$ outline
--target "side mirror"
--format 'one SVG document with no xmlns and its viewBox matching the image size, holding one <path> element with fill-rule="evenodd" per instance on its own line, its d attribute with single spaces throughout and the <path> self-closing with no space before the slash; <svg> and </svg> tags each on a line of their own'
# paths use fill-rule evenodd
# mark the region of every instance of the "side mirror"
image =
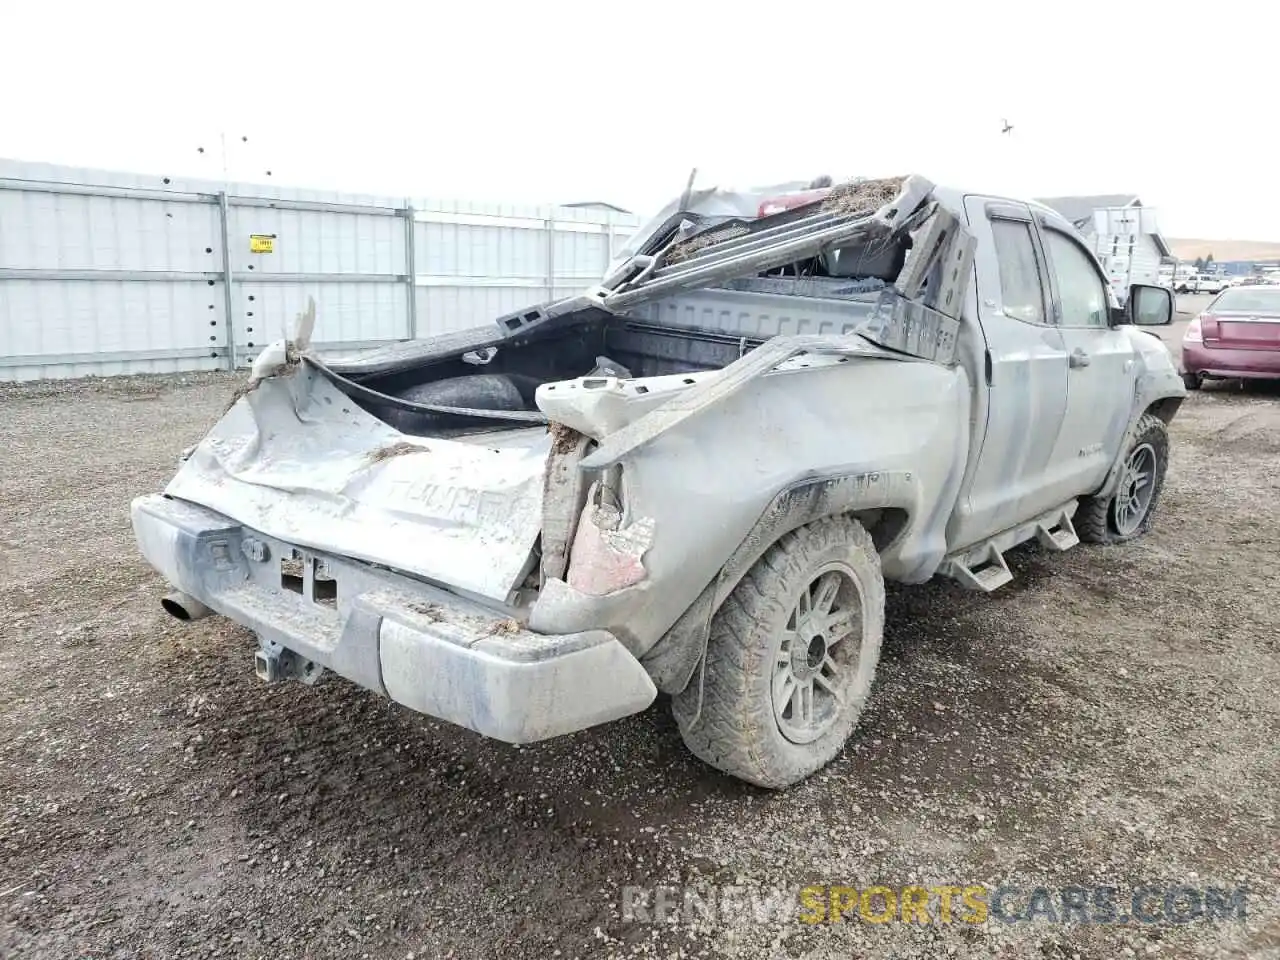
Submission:
<svg viewBox="0 0 1280 960">
<path fill-rule="evenodd" d="M 1127 323 L 1140 326 L 1156 326 L 1171 325 L 1175 309 L 1172 289 L 1155 285 L 1133 284 L 1130 289 L 1125 311 Z"/>
</svg>

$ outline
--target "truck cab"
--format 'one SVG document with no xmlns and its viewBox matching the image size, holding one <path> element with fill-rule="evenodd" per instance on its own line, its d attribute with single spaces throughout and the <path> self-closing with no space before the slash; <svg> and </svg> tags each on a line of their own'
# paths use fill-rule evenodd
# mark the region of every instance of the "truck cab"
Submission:
<svg viewBox="0 0 1280 960">
<path fill-rule="evenodd" d="M 979 542 L 1007 526 L 1014 515 L 1044 512 L 1081 490 L 1092 490 L 1104 482 L 1133 414 L 1132 403 L 1154 357 L 1159 368 L 1164 348 L 1130 325 L 1115 323 L 1116 304 L 1103 268 L 1074 227 L 1050 208 L 998 197 L 959 193 L 944 196 L 964 212 L 978 245 L 969 330 L 974 334 L 967 359 L 973 370 L 975 415 L 986 424 L 970 451 L 964 484 L 948 529 L 948 545 L 952 552 Z M 1172 390 L 1172 377 L 1165 371 L 1164 387 Z"/>
</svg>

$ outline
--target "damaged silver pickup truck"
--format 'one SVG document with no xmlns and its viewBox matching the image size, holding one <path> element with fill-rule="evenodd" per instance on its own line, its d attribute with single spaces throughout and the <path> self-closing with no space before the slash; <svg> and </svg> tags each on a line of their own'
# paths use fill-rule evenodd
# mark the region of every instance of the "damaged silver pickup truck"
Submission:
<svg viewBox="0 0 1280 960">
<path fill-rule="evenodd" d="M 1070 224 L 1045 206 L 942 188 L 917 175 L 873 180 L 799 182 L 756 191 L 689 191 L 639 231 L 599 284 L 574 298 L 530 308 L 475 329 L 327 361 L 308 351 L 315 310 L 256 361 L 247 387 L 183 463 L 163 493 L 137 498 L 131 512 L 140 550 L 176 589 L 163 602 L 180 619 L 219 613 L 257 632 L 259 676 L 313 682 L 327 669 L 420 712 L 514 743 L 537 741 L 630 715 L 668 692 L 686 744 L 709 764 L 763 787 L 785 787 L 820 769 L 842 749 L 867 699 L 882 641 L 885 579 L 917 584 L 939 574 L 986 592 L 1012 579 L 1003 551 L 1033 539 L 1050 551 L 1141 536 L 1151 525 L 1168 459 L 1167 427 L 1186 391 L 1163 343 L 1140 327 L 1172 322 L 1170 291 L 1136 284 L 1121 311 L 1097 262 Z"/>
</svg>

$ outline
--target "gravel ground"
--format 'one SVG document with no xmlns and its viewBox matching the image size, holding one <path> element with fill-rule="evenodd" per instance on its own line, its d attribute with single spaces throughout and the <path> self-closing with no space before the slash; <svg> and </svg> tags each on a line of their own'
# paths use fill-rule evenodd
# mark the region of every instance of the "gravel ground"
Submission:
<svg viewBox="0 0 1280 960">
<path fill-rule="evenodd" d="M 315 687 L 259 684 L 252 672 L 253 636 L 219 617 L 181 625 L 160 611 L 161 580 L 137 557 L 127 519 L 129 498 L 158 488 L 223 407 L 236 382 L 224 374 L 0 387 L 0 560 L 7 575 L 0 587 L 0 957 L 521 958 L 619 956 L 863 957 L 1280 957 L 1280 725 L 1277 597 L 1280 593 L 1280 391 L 1221 385 L 1191 396 L 1172 427 L 1172 463 L 1156 529 L 1138 544 L 1049 555 L 1032 546 L 1010 553 L 1016 582 L 988 597 L 941 582 L 890 591 L 884 656 L 870 706 L 847 750 L 826 771 L 786 793 L 766 794 L 704 768 L 684 750 L 664 701 L 637 717 L 533 747 L 511 748 L 418 716 L 332 677 Z M 871 882 L 1046 885 L 1150 882 L 1249 887 L 1247 920 L 1139 925 L 797 923 L 795 905 L 756 922 L 748 909 L 715 921 L 688 917 L 666 925 L 623 920 L 623 887 L 665 884 L 767 889 Z"/>
</svg>

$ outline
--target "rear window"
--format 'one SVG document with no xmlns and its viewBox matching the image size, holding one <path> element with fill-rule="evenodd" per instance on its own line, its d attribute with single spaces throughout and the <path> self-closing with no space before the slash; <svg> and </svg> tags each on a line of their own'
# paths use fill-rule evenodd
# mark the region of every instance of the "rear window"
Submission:
<svg viewBox="0 0 1280 960">
<path fill-rule="evenodd" d="M 1233 288 L 1226 291 L 1213 303 L 1212 308 L 1216 310 L 1239 312 L 1272 313 L 1280 313 L 1280 287 L 1266 288 Z"/>
</svg>

